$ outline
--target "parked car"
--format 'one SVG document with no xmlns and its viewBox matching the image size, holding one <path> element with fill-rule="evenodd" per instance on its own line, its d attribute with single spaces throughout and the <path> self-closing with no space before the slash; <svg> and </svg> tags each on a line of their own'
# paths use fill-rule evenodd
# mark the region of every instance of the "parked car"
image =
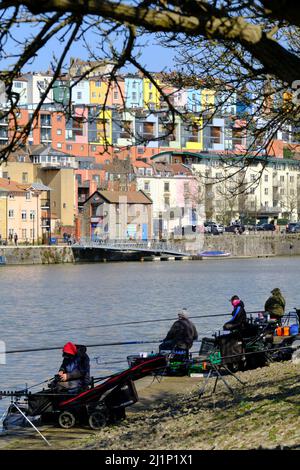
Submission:
<svg viewBox="0 0 300 470">
<path fill-rule="evenodd" d="M 276 228 L 274 224 L 268 223 L 265 223 L 261 224 L 257 225 L 257 226 L 256 230 L 259 231 L 272 231 L 276 230 Z"/>
<path fill-rule="evenodd" d="M 235 224 L 230 225 L 225 227 L 225 232 L 237 233 L 241 234 L 245 231 L 245 227 L 244 225 L 235 223 Z"/>
<path fill-rule="evenodd" d="M 209 221 L 204 223 L 204 229 L 205 233 L 210 233 L 214 235 L 218 235 L 224 232 L 225 229 L 224 228 L 223 224 L 219 224 L 214 222 L 212 222 Z"/>
<path fill-rule="evenodd" d="M 204 224 L 204 233 L 211 233 L 211 229 L 213 225 L 216 225 L 216 223 L 211 221 L 205 221 Z"/>
<path fill-rule="evenodd" d="M 290 222 L 286 227 L 286 233 L 299 233 L 300 231 L 300 222 Z"/>
</svg>

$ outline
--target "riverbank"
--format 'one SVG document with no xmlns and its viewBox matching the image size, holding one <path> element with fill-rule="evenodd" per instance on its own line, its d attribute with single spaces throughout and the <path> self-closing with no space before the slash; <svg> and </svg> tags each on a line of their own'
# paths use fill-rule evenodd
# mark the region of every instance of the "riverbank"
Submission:
<svg viewBox="0 0 300 470">
<path fill-rule="evenodd" d="M 222 251 L 230 254 L 226 259 L 266 258 L 280 256 L 300 256 L 300 234 L 274 234 L 273 232 L 259 233 L 246 235 L 224 234 L 218 236 L 208 235 L 202 237 L 196 241 L 187 241 L 182 240 L 178 245 L 181 251 L 191 255 L 181 258 L 174 255 L 163 255 L 150 257 L 137 252 L 135 257 L 134 249 L 126 253 L 119 255 L 114 252 L 110 256 L 106 247 L 96 246 L 97 247 L 89 246 L 87 248 L 63 245 L 59 246 L 0 246 L 0 264 L 13 265 L 56 264 L 83 262 L 97 262 L 124 261 L 136 260 L 145 261 L 188 260 L 201 260 L 201 256 L 197 255 L 202 251 Z M 78 257 L 78 252 L 83 253 Z"/>
<path fill-rule="evenodd" d="M 87 450 L 94 449 L 117 450 L 168 450 L 179 449 L 194 450 L 281 449 L 300 449 L 299 376 L 300 365 L 293 364 L 289 361 L 282 363 L 273 363 L 267 367 L 236 374 L 245 383 L 244 387 L 232 377 L 226 378 L 235 391 L 235 398 L 230 394 L 223 383 L 219 383 L 214 398 L 209 396 L 214 383 L 212 379 L 203 398 L 199 400 L 198 391 L 204 379 L 184 377 L 164 377 L 161 382 L 153 381 L 153 377 L 146 377 L 136 383 L 140 401 L 127 409 L 127 419 L 119 424 L 104 428 L 98 432 L 76 428 L 70 431 L 53 428 L 40 428 L 51 444 L 51 449 L 80 449 Z M 25 430 L 24 435 L 11 438 L 3 437 L 0 443 L 2 449 L 47 449 L 45 443 L 33 432 Z"/>
</svg>

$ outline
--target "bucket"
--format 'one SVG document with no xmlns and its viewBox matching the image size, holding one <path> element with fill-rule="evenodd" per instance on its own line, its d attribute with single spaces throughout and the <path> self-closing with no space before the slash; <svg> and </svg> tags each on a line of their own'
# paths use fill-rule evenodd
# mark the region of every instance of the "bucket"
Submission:
<svg viewBox="0 0 300 470">
<path fill-rule="evenodd" d="M 299 325 L 297 324 L 292 324 L 290 327 L 290 335 L 292 335 L 293 336 L 298 334 L 299 332 Z"/>
<path fill-rule="evenodd" d="M 283 326 L 283 336 L 289 336 L 290 334 L 290 328 L 289 326 L 285 326 L 284 328 Z"/>
</svg>

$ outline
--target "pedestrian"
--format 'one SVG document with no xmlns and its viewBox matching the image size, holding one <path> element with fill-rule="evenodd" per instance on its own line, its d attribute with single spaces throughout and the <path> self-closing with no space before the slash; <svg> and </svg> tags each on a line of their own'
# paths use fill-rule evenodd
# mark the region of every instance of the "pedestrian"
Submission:
<svg viewBox="0 0 300 470">
<path fill-rule="evenodd" d="M 8 238 L 11 245 L 13 241 L 13 235 L 10 231 Z"/>
<path fill-rule="evenodd" d="M 18 236 L 16 232 L 14 235 L 14 242 L 17 247 L 18 244 Z"/>
<path fill-rule="evenodd" d="M 159 349 L 160 351 L 165 350 L 171 350 L 180 351 L 184 352 L 186 357 L 188 356 L 189 349 L 193 346 L 193 341 L 198 339 L 198 335 L 197 330 L 194 324 L 189 320 L 187 310 L 183 308 L 178 314 L 178 320 L 176 320 L 172 326 L 161 344 L 160 343 Z"/>
<path fill-rule="evenodd" d="M 282 294 L 279 288 L 274 288 L 271 292 L 272 295 L 269 297 L 265 303 L 264 309 L 266 313 L 270 314 L 270 319 L 279 321 L 281 324 L 281 318 L 284 314 L 285 308 L 285 303 L 286 305 L 285 299 Z"/>
</svg>

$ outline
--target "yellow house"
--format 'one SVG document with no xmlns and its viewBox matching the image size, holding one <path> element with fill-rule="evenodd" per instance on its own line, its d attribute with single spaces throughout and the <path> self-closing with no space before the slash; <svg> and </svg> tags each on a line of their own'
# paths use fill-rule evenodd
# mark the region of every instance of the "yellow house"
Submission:
<svg viewBox="0 0 300 470">
<path fill-rule="evenodd" d="M 107 100 L 106 97 L 108 90 L 108 85 L 107 81 L 103 81 L 102 77 L 96 77 L 94 78 L 89 80 L 90 98 L 90 103 L 93 104 L 98 104 L 103 105 L 105 101 L 105 98 L 106 100 L 106 104 L 109 106 L 111 105 L 111 89 L 109 92 L 107 98 Z"/>
<path fill-rule="evenodd" d="M 12 243 L 15 235 L 17 235 L 18 242 L 23 243 L 27 242 L 32 244 L 40 242 L 42 238 L 42 221 L 41 200 L 40 196 L 42 191 L 32 189 L 27 185 L 23 185 L 9 179 L 4 178 L 0 178 L 0 234 L 2 239 Z"/>
<path fill-rule="evenodd" d="M 201 93 L 201 105 L 202 111 L 214 112 L 215 102 L 215 91 L 208 89 L 203 89 Z"/>
<path fill-rule="evenodd" d="M 203 148 L 203 121 L 202 117 L 196 117 L 192 116 L 189 124 L 185 124 L 185 141 L 184 148 L 189 149 L 193 149 L 202 150 Z"/>
<path fill-rule="evenodd" d="M 100 143 L 100 145 L 112 145 L 112 112 L 111 110 L 107 110 L 105 111 L 101 111 L 96 121 L 96 123 L 97 143 Z"/>
<path fill-rule="evenodd" d="M 143 81 L 143 90 L 144 104 L 144 108 L 149 109 L 158 109 L 160 105 L 160 94 L 158 90 L 148 78 L 144 78 Z M 160 84 L 159 80 L 156 80 L 157 83 Z"/>
</svg>

